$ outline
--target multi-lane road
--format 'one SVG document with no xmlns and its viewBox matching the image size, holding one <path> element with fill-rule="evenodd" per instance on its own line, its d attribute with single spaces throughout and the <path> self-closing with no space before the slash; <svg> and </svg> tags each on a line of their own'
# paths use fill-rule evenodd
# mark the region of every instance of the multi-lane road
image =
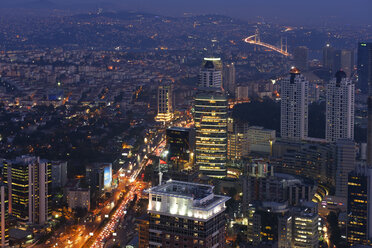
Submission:
<svg viewBox="0 0 372 248">
<path fill-rule="evenodd" d="M 153 162 L 148 158 L 150 154 L 160 154 L 164 147 L 165 143 L 165 138 L 160 138 L 157 144 L 152 146 L 149 151 L 141 150 L 142 161 L 134 165 L 130 173 L 123 173 L 123 169 L 119 170 L 115 176 L 119 179 L 118 186 L 113 195 L 100 207 L 96 209 L 89 215 L 80 221 L 78 225 L 60 228 L 46 243 L 34 247 L 66 247 L 70 248 L 91 247 L 98 248 L 105 247 L 105 243 L 114 239 L 120 239 L 116 232 L 127 213 L 127 207 L 137 194 L 137 199 L 141 198 L 141 193 L 144 188 L 144 185 L 139 178 L 139 175 L 143 172 L 145 167 Z M 127 192 L 123 191 L 129 187 L 129 191 Z"/>
</svg>

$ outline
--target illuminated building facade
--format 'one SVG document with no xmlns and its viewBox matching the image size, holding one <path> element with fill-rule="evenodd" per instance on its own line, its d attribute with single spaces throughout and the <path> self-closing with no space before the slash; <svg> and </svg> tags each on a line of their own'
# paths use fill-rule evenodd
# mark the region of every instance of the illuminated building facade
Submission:
<svg viewBox="0 0 372 248">
<path fill-rule="evenodd" d="M 196 143 L 195 148 L 196 160 L 196 164 L 201 172 L 206 175 L 213 177 L 222 177 L 226 176 L 227 145 L 227 126 L 228 108 L 226 96 L 210 93 L 212 94 L 198 94 L 195 99 L 194 113 L 194 117 L 196 132 Z"/>
<path fill-rule="evenodd" d="M 171 84 L 166 84 L 162 85 L 159 85 L 158 88 L 157 103 L 158 101 L 158 113 L 156 117 L 155 118 L 156 121 L 163 122 L 167 122 L 172 120 L 173 118 L 173 106 L 174 102 L 173 91 L 173 85 Z"/>
<path fill-rule="evenodd" d="M 267 129 L 262 128 L 264 127 L 254 126 L 250 126 L 247 132 L 247 140 L 249 144 L 249 151 L 251 152 L 263 154 L 271 154 L 272 150 L 272 147 L 276 140 L 276 132 L 275 130 Z"/>
<path fill-rule="evenodd" d="M 288 206 L 287 202 L 283 201 L 261 201 L 250 204 L 247 217 L 248 221 L 247 236 L 247 241 L 255 247 L 269 247 L 265 245 L 270 245 L 281 248 L 315 248 L 319 247 L 319 216 L 317 212 L 317 204 L 312 202 L 302 202 L 300 206 L 292 207 Z"/>
<path fill-rule="evenodd" d="M 67 191 L 67 203 L 68 207 L 72 210 L 78 208 L 87 209 L 88 212 L 90 209 L 90 191 L 89 189 L 77 188 L 68 188 Z"/>
<path fill-rule="evenodd" d="M 291 139 L 305 139 L 308 135 L 308 81 L 306 81 L 304 77 L 297 68 L 292 68 L 290 71 L 290 76 L 285 79 L 281 81 L 280 85 L 281 104 L 281 137 Z"/>
<path fill-rule="evenodd" d="M 228 132 L 227 155 L 228 160 L 232 161 L 241 160 L 243 156 L 244 157 L 248 155 L 249 148 L 248 147 L 247 135 L 248 127 L 248 123 L 238 122 L 233 120 L 235 119 L 231 118 L 228 118 L 228 124 L 227 128 Z"/>
<path fill-rule="evenodd" d="M 162 247 L 182 247 L 213 248 L 225 247 L 225 204 L 229 197 L 217 195 L 213 193 L 214 186 L 169 180 L 164 184 L 153 187 L 145 191 L 149 194 L 149 200 L 148 211 L 150 216 L 149 223 L 149 248 Z"/>
<path fill-rule="evenodd" d="M 16 217 L 19 222 L 23 224 L 45 224 L 51 215 L 51 196 L 50 192 L 51 188 L 51 170 L 50 163 L 37 157 L 27 156 L 21 156 L 13 160 L 4 162 L 4 182 L 8 185 L 9 199 L 9 213 Z"/>
<path fill-rule="evenodd" d="M 309 208 L 300 208 L 294 210 L 292 216 L 293 220 L 293 232 L 292 236 L 293 242 L 293 248 L 315 248 L 319 247 L 319 229 L 318 231 L 319 223 L 319 216 L 316 209 L 315 211 L 309 210 Z"/>
<path fill-rule="evenodd" d="M 227 156 L 228 160 L 232 160 L 232 161 L 241 159 L 244 153 L 243 149 L 248 146 L 244 146 L 244 134 L 236 132 L 237 133 L 229 133 L 228 136 L 228 144 L 227 149 L 228 153 Z"/>
<path fill-rule="evenodd" d="M 92 195 L 96 196 L 100 196 L 104 193 L 111 190 L 112 182 L 112 164 L 110 163 L 96 163 L 94 164 L 86 167 L 86 177 L 87 183 Z"/>
<path fill-rule="evenodd" d="M 347 212 L 348 216 L 347 225 L 347 241 L 349 246 L 356 244 L 370 244 L 370 240 L 372 237 L 372 205 L 370 201 L 372 190 L 372 169 L 365 166 L 360 165 L 353 171 L 349 174 L 348 181 L 348 199 Z"/>
<path fill-rule="evenodd" d="M 278 248 L 293 248 L 292 244 L 293 224 L 293 217 L 289 214 L 288 213 L 278 217 Z"/>
<path fill-rule="evenodd" d="M 175 157 L 179 160 L 188 162 L 190 160 L 190 156 L 193 152 L 194 142 L 192 129 L 188 128 L 176 127 L 171 127 L 166 130 L 166 135 L 168 150 L 168 157 L 170 158 Z"/>
<path fill-rule="evenodd" d="M 198 87 L 201 88 L 209 88 L 222 89 L 222 66 L 223 68 L 222 62 L 220 58 L 204 58 L 201 69 L 200 70 L 198 81 Z"/>
<path fill-rule="evenodd" d="M 149 246 L 149 222 L 148 218 L 144 219 L 143 218 L 141 219 L 137 219 L 138 234 L 139 236 L 138 248 L 148 248 Z"/>
<path fill-rule="evenodd" d="M 281 139 L 277 139 L 273 147 L 273 151 L 271 159 L 271 164 L 275 166 L 275 172 L 297 175 L 309 178 L 321 184 L 336 185 L 335 179 L 336 175 L 335 170 L 335 149 L 334 145 L 327 142 L 318 142 Z"/>
<path fill-rule="evenodd" d="M 326 140 L 330 142 L 334 142 L 340 139 L 354 139 L 354 113 L 355 91 L 355 87 L 351 80 L 346 77 L 346 73 L 342 71 L 339 71 L 335 74 L 335 78 L 330 81 L 326 86 L 327 87 L 326 102 Z"/>
<path fill-rule="evenodd" d="M 260 247 L 261 243 L 274 245 L 278 240 L 278 232 L 279 234 L 278 225 L 278 220 L 282 217 L 286 215 L 288 211 L 288 206 L 286 202 L 272 202 L 267 201 L 265 202 L 258 202 L 250 205 L 248 209 L 248 213 L 247 217 L 248 221 L 247 238 L 248 243 L 252 244 L 255 247 Z"/>
<path fill-rule="evenodd" d="M 8 217 L 8 193 L 5 184 L 0 184 L 0 247 L 2 248 L 9 247 L 9 236 Z"/>
<path fill-rule="evenodd" d="M 248 209 L 249 205 L 250 204 L 257 201 L 267 201 L 286 202 L 291 206 L 295 206 L 300 205 L 301 202 L 306 201 L 310 201 L 313 199 L 317 189 L 317 184 L 312 180 L 297 176 L 281 173 L 274 173 L 274 166 L 269 165 L 266 161 L 259 159 L 254 159 L 251 163 L 247 165 L 245 169 L 246 171 L 242 177 L 242 187 L 243 197 L 242 201 L 243 205 L 243 209 Z"/>
</svg>

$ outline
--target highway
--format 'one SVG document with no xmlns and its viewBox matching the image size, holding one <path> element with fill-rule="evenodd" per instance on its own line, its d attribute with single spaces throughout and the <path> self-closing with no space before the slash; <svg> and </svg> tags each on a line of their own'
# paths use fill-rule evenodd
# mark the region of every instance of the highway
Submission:
<svg viewBox="0 0 372 248">
<path fill-rule="evenodd" d="M 116 231 L 118 228 L 120 222 L 124 217 L 127 213 L 127 207 L 130 202 L 133 201 L 135 194 L 138 200 L 141 196 L 141 192 L 143 191 L 144 187 L 140 180 L 139 181 L 138 177 L 142 171 L 143 172 L 144 168 L 153 161 L 149 160 L 147 154 L 138 166 L 133 171 L 132 175 L 130 176 L 131 188 L 129 192 L 124 199 L 103 229 L 100 231 L 98 235 L 94 235 L 95 239 L 94 243 L 89 247 L 96 248 L 104 248 L 106 243 L 111 237 L 115 237 L 117 235 Z M 157 146 L 152 149 L 151 153 L 160 154 L 163 149 L 165 145 L 165 139 L 161 139 Z"/>
<path fill-rule="evenodd" d="M 92 211 L 93 212 L 80 221 L 78 225 L 63 227 L 57 230 L 53 236 L 44 244 L 33 246 L 38 248 L 47 247 L 58 247 L 77 248 L 84 247 L 103 248 L 108 241 L 116 236 L 116 231 L 127 213 L 127 208 L 129 204 L 134 198 L 136 194 L 138 200 L 141 196 L 141 193 L 144 188 L 144 184 L 138 179 L 139 175 L 143 172 L 144 168 L 152 162 L 148 157 L 151 154 L 157 155 L 161 153 L 165 145 L 165 138 L 161 137 L 156 145 L 152 147 L 150 151 L 143 150 L 148 145 L 142 146 L 140 150 L 143 158 L 141 162 L 134 165 L 130 173 L 123 173 L 123 169 L 119 170 L 116 175 L 119 179 L 118 186 L 113 195 L 100 207 Z M 130 188 L 128 192 L 122 193 L 128 187 Z"/>
</svg>

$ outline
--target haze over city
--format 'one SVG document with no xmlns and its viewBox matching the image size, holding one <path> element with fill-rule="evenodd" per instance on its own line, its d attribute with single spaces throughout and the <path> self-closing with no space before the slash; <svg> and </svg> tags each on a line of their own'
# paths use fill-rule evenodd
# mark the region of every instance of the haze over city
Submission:
<svg viewBox="0 0 372 248">
<path fill-rule="evenodd" d="M 254 20 L 259 17 L 269 20 L 281 21 L 281 23 L 292 24 L 298 23 L 303 24 L 345 24 L 372 25 L 372 19 L 370 12 L 372 5 L 371 1 L 367 0 L 335 0 L 325 1 L 319 0 L 307 1 L 285 0 L 280 1 L 274 0 L 228 0 L 210 0 L 198 1 L 194 0 L 184 1 L 162 0 L 110 0 L 106 1 L 96 0 L 66 0 L 62 1 L 54 0 L 3 0 L 1 8 L 6 8 L 11 7 L 20 8 L 49 9 L 47 8 L 68 9 L 74 11 L 92 10 L 100 7 L 109 10 L 122 10 L 146 12 L 164 15 L 176 16 L 180 16 L 185 13 L 202 14 L 220 14 L 248 20 Z"/>
</svg>

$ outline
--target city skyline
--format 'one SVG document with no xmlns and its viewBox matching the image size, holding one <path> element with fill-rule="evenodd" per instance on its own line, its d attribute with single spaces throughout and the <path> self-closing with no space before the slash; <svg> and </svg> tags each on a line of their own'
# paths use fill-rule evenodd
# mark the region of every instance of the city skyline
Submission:
<svg viewBox="0 0 372 248">
<path fill-rule="evenodd" d="M 99 8 L 110 11 L 124 10 L 145 12 L 169 16 L 181 16 L 187 13 L 198 15 L 211 14 L 216 14 L 234 17 L 244 20 L 262 20 L 275 21 L 283 24 L 292 25 L 296 24 L 307 25 L 313 25 L 317 24 L 328 25 L 341 24 L 346 25 L 350 24 L 355 25 L 372 25 L 372 19 L 367 11 L 372 8 L 371 2 L 364 0 L 351 1 L 347 0 L 338 1 L 334 0 L 325 2 L 319 0 L 308 2 L 300 2 L 293 0 L 286 0 L 282 1 L 268 0 L 264 2 L 258 0 L 248 1 L 241 0 L 225 1 L 221 0 L 215 1 L 209 0 L 201 2 L 192 2 L 195 0 L 184 2 L 178 2 L 167 0 L 159 0 L 155 2 L 148 0 L 128 0 L 124 1 L 116 0 L 105 2 L 98 0 L 63 1 L 63 3 L 55 0 L 18 0 L 16 1 L 4 0 L 2 8 L 18 8 L 47 10 L 48 9 L 63 9 L 71 11 L 93 11 Z"/>
<path fill-rule="evenodd" d="M 319 1 L 305 2 L 291 0 L 275 1 L 212 0 L 183 2 L 166 0 L 76 0 L 3 0 L 0 11 L 0 183 L 0 248 L 31 247 L 37 248 L 114 248 L 127 247 L 150 248 L 169 247 L 192 248 L 249 248 L 254 247 L 277 248 L 348 248 L 354 245 L 372 245 L 372 66 L 372 32 L 369 13 L 372 3 L 362 0 Z"/>
</svg>

